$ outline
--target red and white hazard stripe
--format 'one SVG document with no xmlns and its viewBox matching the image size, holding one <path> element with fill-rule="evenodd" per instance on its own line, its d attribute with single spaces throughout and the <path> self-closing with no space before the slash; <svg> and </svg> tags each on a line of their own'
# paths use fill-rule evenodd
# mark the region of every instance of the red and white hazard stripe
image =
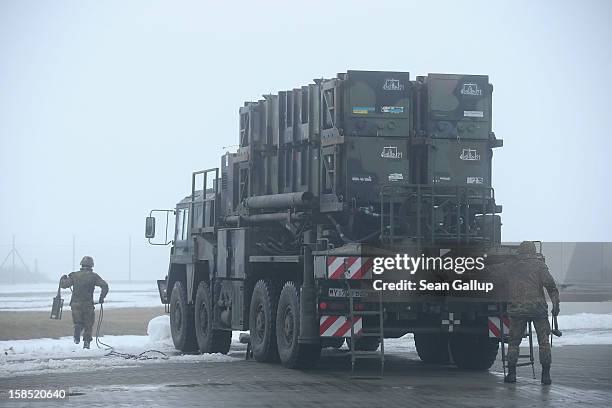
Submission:
<svg viewBox="0 0 612 408">
<path fill-rule="evenodd" d="M 327 256 L 327 273 L 328 279 L 370 279 L 372 276 L 373 258 L 369 257 L 349 257 Z"/>
<path fill-rule="evenodd" d="M 501 325 L 499 317 L 488 317 L 488 330 L 490 338 L 501 338 Z M 502 318 L 503 322 L 503 331 L 504 337 L 507 337 L 509 332 L 509 319 L 506 315 Z"/>
<path fill-rule="evenodd" d="M 349 319 L 345 316 L 321 316 L 320 321 L 320 327 L 319 331 L 321 337 L 351 337 L 351 325 Z M 362 317 L 353 317 L 354 330 L 354 334 L 362 334 Z"/>
</svg>

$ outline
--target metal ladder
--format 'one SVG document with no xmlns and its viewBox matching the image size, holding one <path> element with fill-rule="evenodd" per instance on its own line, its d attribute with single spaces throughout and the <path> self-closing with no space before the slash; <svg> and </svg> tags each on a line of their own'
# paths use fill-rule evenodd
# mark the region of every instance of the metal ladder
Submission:
<svg viewBox="0 0 612 408">
<path fill-rule="evenodd" d="M 384 310 L 382 300 L 382 292 L 378 291 L 378 310 L 368 310 L 358 311 L 354 310 L 354 301 L 353 292 L 347 279 L 346 284 L 349 302 L 348 315 L 351 330 L 350 345 L 351 367 L 351 378 L 356 379 L 382 379 L 384 374 Z M 380 362 L 380 375 L 376 376 L 359 376 L 355 375 L 355 367 L 358 359 L 378 359 Z M 362 317 L 362 334 L 355 334 L 355 322 L 357 318 L 366 316 L 379 316 L 379 322 L 378 331 L 365 331 L 364 320 Z M 378 337 L 380 343 L 379 350 L 371 351 L 361 351 L 355 350 L 356 340 L 364 337 Z"/>
<path fill-rule="evenodd" d="M 529 354 L 520 354 L 520 346 L 519 351 L 518 361 L 516 366 L 519 367 L 531 365 L 532 369 L 532 374 L 534 379 L 536 378 L 535 371 L 533 340 L 532 322 L 530 319 L 527 324 L 527 333 L 522 335 L 524 336 L 521 338 L 528 338 L 529 346 Z M 502 355 L 502 361 L 504 377 L 506 376 L 506 370 L 507 356 L 505 346 L 509 339 L 504 332 L 504 326 L 502 317 L 500 314 L 500 331 L 501 335 Z M 520 362 L 521 359 L 529 359 L 529 361 Z"/>
</svg>

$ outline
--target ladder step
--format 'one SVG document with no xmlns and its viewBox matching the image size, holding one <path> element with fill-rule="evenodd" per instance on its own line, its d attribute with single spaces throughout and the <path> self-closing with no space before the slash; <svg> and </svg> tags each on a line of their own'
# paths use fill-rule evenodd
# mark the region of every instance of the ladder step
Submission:
<svg viewBox="0 0 612 408">
<path fill-rule="evenodd" d="M 352 322 L 355 316 L 376 316 L 380 321 L 380 328 L 377 327 L 373 329 L 379 331 L 372 331 L 372 328 L 358 335 L 354 335 L 353 339 L 356 340 L 361 337 L 374 338 L 380 339 L 380 349 L 375 351 L 358 351 L 353 349 L 349 349 L 352 364 L 351 373 L 351 378 L 358 379 L 379 379 L 383 377 L 385 356 L 384 358 L 384 338 L 383 323 L 384 313 L 382 299 L 379 292 L 379 310 L 367 310 L 361 311 L 353 310 L 354 301 L 350 287 L 348 287 L 349 301 L 349 313 L 347 317 Z M 380 376 L 355 376 L 355 365 L 357 360 L 361 360 L 364 359 L 378 360 L 380 363 Z"/>
<path fill-rule="evenodd" d="M 357 359 L 375 359 L 380 360 L 382 356 L 378 355 L 353 355 L 353 357 L 352 358 L 356 360 Z"/>
<path fill-rule="evenodd" d="M 383 377 L 382 375 L 368 376 L 363 376 L 365 375 L 359 376 L 351 375 L 350 378 L 352 379 L 363 380 L 378 379 L 382 379 Z"/>
<path fill-rule="evenodd" d="M 378 351 L 354 351 L 352 354 L 356 356 L 365 356 L 380 357 L 383 355 Z"/>
<path fill-rule="evenodd" d="M 532 365 L 534 365 L 534 363 L 530 362 L 527 362 L 523 363 L 519 363 L 515 365 L 518 367 Z"/>
<path fill-rule="evenodd" d="M 531 355 L 520 355 L 517 357 L 522 358 L 531 358 Z"/>
</svg>

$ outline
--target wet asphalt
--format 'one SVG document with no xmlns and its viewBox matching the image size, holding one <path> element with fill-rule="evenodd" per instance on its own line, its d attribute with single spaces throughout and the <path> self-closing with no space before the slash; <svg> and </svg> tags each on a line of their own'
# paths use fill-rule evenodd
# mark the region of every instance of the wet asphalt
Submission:
<svg viewBox="0 0 612 408">
<path fill-rule="evenodd" d="M 531 367 L 519 367 L 517 385 L 503 384 L 502 363 L 498 360 L 489 372 L 473 372 L 460 370 L 452 366 L 434 366 L 423 364 L 414 353 L 387 354 L 384 379 L 353 379 L 350 375 L 350 361 L 345 351 L 326 350 L 324 356 L 316 369 L 304 371 L 285 369 L 276 364 L 265 364 L 244 360 L 244 349 L 240 348 L 231 352 L 238 360 L 230 362 L 162 362 L 133 367 L 118 367 L 99 371 L 25 376 L 0 379 L 0 406 L 11 406 L 164 407 L 368 407 L 405 407 L 409 406 L 452 407 L 530 407 L 551 406 L 612 407 L 612 345 L 595 346 L 566 346 L 553 348 L 553 386 L 542 386 L 539 381 L 540 367 L 536 364 L 536 379 L 532 378 Z M 16 388 L 65 388 L 70 390 L 69 400 L 28 402 L 7 400 L 7 390 Z M 364 360 L 359 363 L 357 373 L 364 376 L 377 374 L 378 362 Z"/>
</svg>

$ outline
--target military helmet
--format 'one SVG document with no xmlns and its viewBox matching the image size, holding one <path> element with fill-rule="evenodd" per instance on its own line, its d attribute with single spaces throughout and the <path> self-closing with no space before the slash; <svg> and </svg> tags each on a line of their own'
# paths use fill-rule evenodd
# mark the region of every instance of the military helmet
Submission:
<svg viewBox="0 0 612 408">
<path fill-rule="evenodd" d="M 536 247 L 533 241 L 524 241 L 519 245 L 518 249 L 518 253 L 521 254 L 527 254 L 532 255 L 536 254 Z"/>
<path fill-rule="evenodd" d="M 94 261 L 92 257 L 90 256 L 84 256 L 81 261 L 80 263 L 81 267 L 88 268 L 93 268 L 94 264 Z"/>
</svg>

